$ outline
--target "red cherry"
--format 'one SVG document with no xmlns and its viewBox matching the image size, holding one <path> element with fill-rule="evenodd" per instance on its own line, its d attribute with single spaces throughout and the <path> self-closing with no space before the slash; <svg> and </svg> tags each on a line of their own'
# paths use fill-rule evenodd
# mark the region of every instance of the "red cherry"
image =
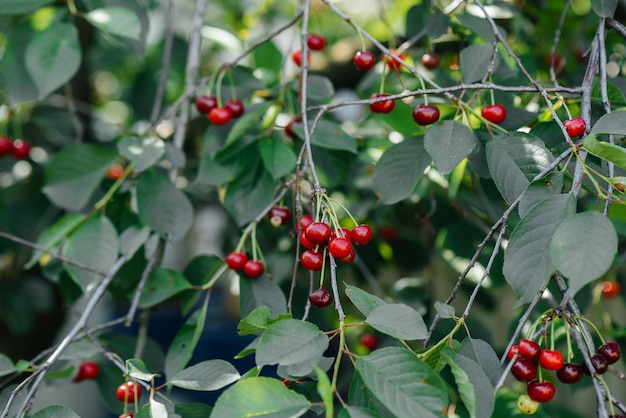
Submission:
<svg viewBox="0 0 626 418">
<path fill-rule="evenodd" d="M 230 110 L 232 117 L 236 118 L 244 114 L 244 106 L 242 102 L 236 99 L 232 98 L 227 102 L 226 101 L 225 107 L 229 110 Z"/>
<path fill-rule="evenodd" d="M 319 271 L 323 268 L 324 257 L 323 253 L 316 252 L 312 250 L 307 250 L 302 253 L 300 259 L 301 263 L 304 268 L 311 271 Z"/>
<path fill-rule="evenodd" d="M 372 232 L 370 227 L 365 224 L 361 224 L 363 225 L 359 225 L 352 229 L 351 234 L 351 238 L 353 242 L 357 245 L 365 245 L 371 240 L 372 236 Z"/>
<path fill-rule="evenodd" d="M 313 224 L 313 219 L 311 215 L 302 215 L 299 220 L 299 223 L 302 230 L 305 230 L 312 222 Z"/>
<path fill-rule="evenodd" d="M 315 249 L 317 246 L 317 244 L 313 243 L 307 239 L 305 234 L 304 232 L 300 234 L 300 242 L 302 246 L 308 249 Z"/>
<path fill-rule="evenodd" d="M 362 334 L 359 339 L 359 343 L 364 347 L 370 351 L 371 351 L 377 348 L 379 344 L 379 340 L 375 335 L 368 333 L 364 334 Z"/>
<path fill-rule="evenodd" d="M 616 281 L 605 281 L 602 285 L 602 294 L 604 298 L 611 299 L 616 297 L 620 295 L 621 291 L 621 285 Z"/>
<path fill-rule="evenodd" d="M 105 173 L 106 178 L 114 180 L 117 180 L 121 178 L 124 172 L 124 168 L 122 165 L 118 164 L 113 164 L 108 170 L 106 174 Z"/>
<path fill-rule="evenodd" d="M 384 225 L 380 227 L 379 226 L 378 231 L 380 236 L 383 241 L 390 243 L 392 243 L 397 239 L 398 233 L 397 229 L 393 226 L 388 225 Z"/>
<path fill-rule="evenodd" d="M 296 124 L 300 124 L 302 123 L 301 119 L 297 118 L 292 118 L 284 128 L 284 131 L 287 136 L 293 139 L 297 138 L 298 136 L 296 132 L 295 133 L 294 128 Z"/>
<path fill-rule="evenodd" d="M 528 396 L 532 399 L 537 402 L 544 403 L 552 400 L 555 395 L 556 391 L 554 386 L 551 382 L 547 381 L 540 382 L 537 380 L 532 380 L 528 385 L 527 390 Z"/>
<path fill-rule="evenodd" d="M 388 67 L 389 68 L 393 70 L 398 70 L 402 67 L 402 63 L 395 58 L 391 56 L 385 56 L 384 59 L 385 62 Z M 404 52 L 400 54 L 398 54 L 397 50 L 392 50 L 390 51 L 404 61 L 407 56 L 408 55 Z"/>
<path fill-rule="evenodd" d="M 99 374 L 100 370 L 99 364 L 95 362 L 83 362 L 80 366 L 78 372 L 72 381 L 76 383 L 84 380 L 93 380 L 97 378 Z"/>
<path fill-rule="evenodd" d="M 116 396 L 121 402 L 128 403 L 132 403 L 141 396 L 142 390 L 141 386 L 137 382 L 132 381 L 119 385 L 116 391 Z"/>
<path fill-rule="evenodd" d="M 412 113 L 414 121 L 418 124 L 424 126 L 429 125 L 438 121 L 440 117 L 440 113 L 439 109 L 435 106 L 431 105 L 422 105 L 414 108 Z"/>
<path fill-rule="evenodd" d="M 570 363 L 564 363 L 562 367 L 558 370 L 556 374 L 558 379 L 562 382 L 566 384 L 571 384 L 579 382 L 583 376 L 583 368 L 580 364 Z"/>
<path fill-rule="evenodd" d="M 331 229 L 329 225 L 323 222 L 312 222 L 305 230 L 305 234 L 307 239 L 311 242 L 315 244 L 325 244 L 329 240 L 331 233 Z"/>
<path fill-rule="evenodd" d="M 537 366 L 534 362 L 518 357 L 519 358 L 513 362 L 511 369 L 511 373 L 518 381 L 527 382 L 531 381 L 536 377 L 537 373 Z"/>
<path fill-rule="evenodd" d="M 268 217 L 274 226 L 279 226 L 283 225 L 288 224 L 292 217 L 292 213 L 290 208 L 288 207 L 273 206 L 268 212 Z"/>
<path fill-rule="evenodd" d="M 233 115 L 229 109 L 225 107 L 220 108 L 219 106 L 215 108 L 211 109 L 208 115 L 209 121 L 215 125 L 224 125 L 228 123 L 231 119 Z"/>
<path fill-rule="evenodd" d="M 421 61 L 422 65 L 426 68 L 432 70 L 438 67 L 441 60 L 441 58 L 438 54 L 434 53 L 427 53 L 422 56 Z"/>
<path fill-rule="evenodd" d="M 0 157 L 2 157 L 11 154 L 13 149 L 13 139 L 7 136 L 0 136 Z"/>
<path fill-rule="evenodd" d="M 249 278 L 256 278 L 263 274 L 265 269 L 264 265 L 261 261 L 257 260 L 248 260 L 243 267 L 243 274 Z"/>
<path fill-rule="evenodd" d="M 563 355 L 559 352 L 554 350 L 550 350 L 546 349 L 541 351 L 539 359 L 539 363 L 542 368 L 549 370 L 559 370 L 562 366 L 564 362 Z"/>
<path fill-rule="evenodd" d="M 505 120 L 507 114 L 506 109 L 503 105 L 499 104 L 495 104 L 493 105 L 487 105 L 482 108 L 482 117 L 492 123 L 498 124 Z"/>
<path fill-rule="evenodd" d="M 238 252 L 232 252 L 226 256 L 226 262 L 229 268 L 236 271 L 242 270 L 248 260 L 246 254 Z"/>
<path fill-rule="evenodd" d="M 352 248 L 352 244 L 349 239 L 339 237 L 338 238 L 334 238 L 330 240 L 328 247 L 329 251 L 333 257 L 338 258 L 343 258 L 349 256 L 353 250 Z"/>
<path fill-rule="evenodd" d="M 332 302 L 332 297 L 329 292 L 324 289 L 317 289 L 310 293 L 309 298 L 310 303 L 315 307 L 319 308 L 323 308 L 329 306 Z"/>
<path fill-rule="evenodd" d="M 208 114 L 212 109 L 217 107 L 218 103 L 217 98 L 213 96 L 201 95 L 196 98 L 195 105 L 198 111 L 203 114 Z"/>
<path fill-rule="evenodd" d="M 566 129 L 567 133 L 570 138 L 575 138 L 580 136 L 584 134 L 586 129 L 586 124 L 585 120 L 581 117 L 577 117 L 564 121 L 563 123 Z"/>
<path fill-rule="evenodd" d="M 31 146 L 29 142 L 25 140 L 18 140 L 13 141 L 12 157 L 16 160 L 23 160 L 28 158 L 30 154 Z"/>
<path fill-rule="evenodd" d="M 353 262 L 356 256 L 354 249 L 352 249 L 352 250 L 348 256 L 341 258 L 338 259 L 338 261 L 342 264 L 349 264 Z"/>
<path fill-rule="evenodd" d="M 365 72 L 370 70 L 374 67 L 376 63 L 376 59 L 374 54 L 369 51 L 357 51 L 353 59 L 354 64 L 357 70 Z"/>
<path fill-rule="evenodd" d="M 125 413 L 127 414 L 123 414 L 118 417 L 120 418 L 134 418 L 134 414 L 130 413 Z"/>
<path fill-rule="evenodd" d="M 295 51 L 294 51 L 291 56 L 292 60 L 297 66 L 301 66 L 302 64 L 302 51 L 303 50 L 299 49 Z M 311 56 L 310 53 L 307 54 L 308 61 L 310 64 L 311 60 Z"/>
<path fill-rule="evenodd" d="M 602 354 L 607 358 L 608 364 L 614 364 L 620 359 L 621 355 L 621 347 L 615 342 L 607 342 L 599 348 L 598 352 Z"/>
<path fill-rule="evenodd" d="M 324 36 L 316 34 L 309 34 L 307 38 L 307 44 L 310 50 L 319 51 L 323 50 L 326 46 L 326 40 Z"/>
<path fill-rule="evenodd" d="M 563 71 L 564 67 L 562 60 L 562 58 L 560 54 L 556 53 L 554 55 L 551 53 L 549 53 L 545 55 L 545 62 L 549 65 L 554 67 L 556 73 L 559 74 Z"/>
<path fill-rule="evenodd" d="M 595 355 L 590 358 L 591 362 L 595 370 L 598 374 L 602 374 L 606 372 L 608 368 L 609 363 L 607 358 L 604 354 L 600 353 L 596 353 Z"/>
<path fill-rule="evenodd" d="M 523 339 L 518 342 L 519 351 L 519 355 L 523 358 L 530 361 L 536 362 L 539 358 L 541 350 L 539 345 L 535 342 L 527 339 Z"/>
<path fill-rule="evenodd" d="M 518 345 L 513 345 L 509 350 L 507 354 L 507 358 L 510 360 L 512 360 L 515 355 L 518 354 Z"/>
<path fill-rule="evenodd" d="M 341 238 L 345 238 L 349 240 L 351 240 L 351 231 L 347 228 L 343 227 L 339 229 L 333 229 L 331 232 L 331 239 L 340 237 Z"/>
<path fill-rule="evenodd" d="M 390 113 L 394 109 L 395 105 L 395 100 L 386 100 L 384 101 L 380 101 L 369 104 L 370 110 L 374 113 Z M 375 94 L 370 97 L 370 99 L 376 99 L 390 96 L 390 94 L 382 93 L 378 93 L 380 94 Z"/>
</svg>

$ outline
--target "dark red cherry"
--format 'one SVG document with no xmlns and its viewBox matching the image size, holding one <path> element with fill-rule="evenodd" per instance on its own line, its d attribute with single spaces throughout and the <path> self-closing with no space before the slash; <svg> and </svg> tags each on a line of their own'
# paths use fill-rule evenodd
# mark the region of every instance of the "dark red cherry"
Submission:
<svg viewBox="0 0 626 418">
<path fill-rule="evenodd" d="M 602 354 L 607 358 L 608 364 L 614 364 L 620 359 L 621 355 L 621 347 L 615 342 L 607 342 L 599 348 L 598 352 Z"/>
<path fill-rule="evenodd" d="M 13 139 L 7 136 L 0 136 L 0 157 L 6 156 L 11 154 L 13 149 Z"/>
<path fill-rule="evenodd" d="M 195 105 L 198 111 L 203 114 L 207 114 L 214 108 L 218 106 L 217 98 L 213 96 L 201 95 L 196 98 Z"/>
<path fill-rule="evenodd" d="M 310 293 L 309 300 L 313 306 L 319 308 L 323 308 L 329 306 L 332 302 L 332 297 L 329 292 L 324 289 L 317 289 Z"/>
<path fill-rule="evenodd" d="M 319 51 L 323 50 L 326 46 L 327 43 L 325 37 L 321 35 L 317 34 L 309 34 L 307 38 L 307 44 L 310 50 Z"/>
<path fill-rule="evenodd" d="M 527 390 L 528 396 L 532 399 L 537 402 L 544 403 L 552 400 L 555 395 L 556 391 L 555 387 L 551 382 L 547 381 L 540 382 L 537 380 L 532 380 L 528 385 Z"/>
<path fill-rule="evenodd" d="M 243 274 L 249 278 L 256 278 L 262 275 L 265 269 L 264 265 L 261 261 L 257 260 L 248 260 L 243 267 Z"/>
<path fill-rule="evenodd" d="M 531 381 L 536 378 L 537 372 L 537 365 L 532 361 L 527 360 L 518 358 L 512 365 L 511 370 L 511 374 L 518 380 L 523 382 L 527 382 Z"/>
<path fill-rule="evenodd" d="M 248 260 L 246 254 L 238 252 L 232 252 L 226 256 L 226 262 L 230 269 L 238 271 L 243 269 L 245 265 Z"/>
<path fill-rule="evenodd" d="M 395 100 L 386 100 L 384 101 L 380 101 L 369 104 L 370 110 L 374 113 L 390 113 L 394 109 L 395 105 Z M 383 93 L 371 95 L 371 99 L 375 99 L 382 98 L 390 96 L 389 94 Z"/>
<path fill-rule="evenodd" d="M 566 384 L 571 384 L 579 382 L 583 376 L 583 368 L 580 364 L 572 363 L 564 363 L 562 367 L 558 370 L 556 374 L 558 379 L 562 382 Z"/>
<path fill-rule="evenodd" d="M 368 51 L 358 51 L 355 55 L 353 59 L 354 64 L 357 69 L 364 72 L 371 70 L 376 64 L 376 59 L 374 54 Z"/>
<path fill-rule="evenodd" d="M 519 355 L 523 358 L 527 360 L 535 362 L 538 361 L 541 350 L 540 346 L 535 342 L 531 340 L 523 339 L 518 342 Z"/>
<path fill-rule="evenodd" d="M 492 105 L 488 105 L 483 107 L 481 113 L 482 113 L 482 117 L 491 122 L 495 124 L 498 124 L 505 120 L 507 114 L 506 109 L 503 105 L 499 104 Z"/>
<path fill-rule="evenodd" d="M 236 99 L 233 98 L 226 102 L 225 107 L 229 109 L 233 117 L 237 118 L 238 117 L 244 114 L 244 106 L 242 102 Z"/>
<path fill-rule="evenodd" d="M 312 250 L 305 250 L 300 257 L 300 261 L 303 267 L 308 270 L 313 271 L 319 271 L 323 268 L 324 257 L 323 253 L 319 253 Z"/>
<path fill-rule="evenodd" d="M 423 105 L 413 108 L 413 118 L 416 123 L 422 126 L 430 125 L 438 121 L 440 117 L 440 113 L 439 109 L 435 106 L 431 105 Z"/>
</svg>

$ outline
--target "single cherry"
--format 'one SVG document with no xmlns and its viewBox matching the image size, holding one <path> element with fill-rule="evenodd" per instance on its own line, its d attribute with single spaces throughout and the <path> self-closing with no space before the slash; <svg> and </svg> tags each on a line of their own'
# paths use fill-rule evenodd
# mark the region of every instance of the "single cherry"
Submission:
<svg viewBox="0 0 626 418">
<path fill-rule="evenodd" d="M 310 293 L 309 300 L 313 306 L 319 308 L 323 308 L 329 306 L 332 302 L 332 297 L 329 292 L 324 289 L 317 289 Z"/>
<path fill-rule="evenodd" d="M 226 262 L 229 268 L 233 270 L 238 271 L 242 270 L 248 260 L 246 253 L 236 252 L 230 252 L 226 258 Z"/>
<path fill-rule="evenodd" d="M 301 49 L 297 49 L 297 50 L 293 52 L 291 56 L 292 60 L 297 66 L 301 66 L 302 64 L 302 51 Z M 311 60 L 311 56 L 310 53 L 307 54 L 308 61 L 310 64 Z"/>
<path fill-rule="evenodd" d="M 2 157 L 11 154 L 13 149 L 13 139 L 7 136 L 0 136 L 0 157 Z"/>
<path fill-rule="evenodd" d="M 440 117 L 440 113 L 439 109 L 435 106 L 431 105 L 421 105 L 414 108 L 412 113 L 414 121 L 418 124 L 424 126 L 432 124 L 438 121 Z"/>
<path fill-rule="evenodd" d="M 512 360 L 515 355 L 517 355 L 519 350 L 518 345 L 515 345 L 511 346 L 507 354 L 507 356 L 508 360 Z"/>
<path fill-rule="evenodd" d="M 570 138 L 574 138 L 582 136 L 585 132 L 586 128 L 586 124 L 585 120 L 581 117 L 576 117 L 565 121 L 564 120 L 563 125 L 565 126 L 567 133 Z"/>
<path fill-rule="evenodd" d="M 288 224 L 291 221 L 292 215 L 291 209 L 289 207 L 273 206 L 268 212 L 268 217 L 270 221 L 274 227 L 279 227 L 279 226 Z"/>
<path fill-rule="evenodd" d="M 619 296 L 621 292 L 621 286 L 619 282 L 615 281 L 605 281 L 602 285 L 602 294 L 604 298 L 610 299 L 615 298 Z"/>
<path fill-rule="evenodd" d="M 293 139 L 297 138 L 298 136 L 296 132 L 294 130 L 295 125 L 300 124 L 302 123 L 301 119 L 297 118 L 292 118 L 284 128 L 284 131 L 287 136 Z"/>
<path fill-rule="evenodd" d="M 517 403 L 518 410 L 523 414 L 528 415 L 534 414 L 537 411 L 539 403 L 530 398 L 528 395 L 523 394 L 519 396 Z"/>
<path fill-rule="evenodd" d="M 379 344 L 379 340 L 374 334 L 368 333 L 366 333 L 361 335 L 359 339 L 359 343 L 364 347 L 370 351 L 371 351 L 377 348 Z"/>
<path fill-rule="evenodd" d="M 24 140 L 18 140 L 13 141 L 13 146 L 11 154 L 14 159 L 19 160 L 23 160 L 28 158 L 30 154 L 31 145 L 28 141 Z"/>
<path fill-rule="evenodd" d="M 539 359 L 539 363 L 542 368 L 549 370 L 559 370 L 562 366 L 564 362 L 563 356 L 560 352 L 553 350 L 546 349 L 541 351 Z"/>
<path fill-rule="evenodd" d="M 125 413 L 127 414 L 123 414 L 118 417 L 119 418 L 134 418 L 134 414 L 130 413 Z"/>
<path fill-rule="evenodd" d="M 319 271 L 323 268 L 324 257 L 323 253 L 316 252 L 310 249 L 305 251 L 301 254 L 300 261 L 303 267 L 308 270 L 313 271 Z"/>
<path fill-rule="evenodd" d="M 511 369 L 511 373 L 518 381 L 527 382 L 531 381 L 536 378 L 537 372 L 537 365 L 532 361 L 527 360 L 518 358 L 512 365 Z"/>
<path fill-rule="evenodd" d="M 394 109 L 395 105 L 395 100 L 386 100 L 384 101 L 380 101 L 369 104 L 370 110 L 374 113 L 390 113 Z M 382 93 L 371 95 L 370 99 L 375 99 L 382 98 L 390 96 L 390 94 Z"/>
<path fill-rule="evenodd" d="M 198 111 L 203 114 L 207 114 L 214 108 L 218 106 L 217 98 L 213 96 L 201 95 L 196 98 L 195 105 Z"/>
<path fill-rule="evenodd" d="M 330 237 L 331 233 L 331 229 L 329 225 L 323 222 L 312 222 L 305 230 L 305 234 L 307 239 L 311 242 L 315 244 L 326 244 Z"/>
<path fill-rule="evenodd" d="M 313 219 L 311 215 L 302 215 L 299 220 L 299 224 L 302 230 L 305 230 L 312 222 L 313 224 Z"/>
<path fill-rule="evenodd" d="M 354 64 L 357 70 L 365 72 L 370 70 L 374 67 L 376 63 L 376 59 L 374 54 L 369 51 L 357 51 L 353 59 Z"/>
<path fill-rule="evenodd" d="M 604 354 L 600 353 L 596 353 L 595 355 L 590 358 L 591 363 L 595 370 L 598 374 L 602 374 L 606 372 L 608 368 L 609 363 L 607 358 Z M 586 362 L 583 361 L 581 365 L 584 373 L 590 375 L 589 369 L 588 368 Z"/>
<path fill-rule="evenodd" d="M 343 258 L 349 256 L 353 250 L 351 240 L 344 238 L 338 237 L 336 238 L 331 238 L 330 243 L 329 241 L 328 247 L 329 251 L 333 257 L 338 258 Z"/>
<path fill-rule="evenodd" d="M 256 260 L 248 260 L 243 267 L 243 274 L 249 278 L 256 278 L 263 274 L 265 267 L 262 261 Z"/>
<path fill-rule="evenodd" d="M 384 59 L 385 62 L 388 67 L 389 68 L 393 70 L 398 70 L 401 68 L 402 64 L 400 61 L 395 58 L 391 56 L 385 56 Z M 391 52 L 403 60 L 407 57 L 407 55 L 404 51 L 400 54 L 398 54 L 397 50 L 392 50 L 389 52 Z"/>
<path fill-rule="evenodd" d="M 533 400 L 537 402 L 544 403 L 552 400 L 555 395 L 556 391 L 555 387 L 550 381 L 546 381 L 540 382 L 537 380 L 533 380 L 528 384 L 527 391 L 529 397 Z"/>
<path fill-rule="evenodd" d="M 120 164 L 116 163 L 110 166 L 105 175 L 106 178 L 113 180 L 117 180 L 121 178 L 124 172 L 124 167 Z"/>
<path fill-rule="evenodd" d="M 495 124 L 498 124 L 505 120 L 507 114 L 506 109 L 503 105 L 499 104 L 492 105 L 488 105 L 483 107 L 481 113 L 482 113 L 482 117 L 491 122 Z"/>
<path fill-rule="evenodd" d="M 307 38 L 307 44 L 310 50 L 319 51 L 323 50 L 326 46 L 327 43 L 325 37 L 321 35 L 317 34 L 309 34 Z"/>
<path fill-rule="evenodd" d="M 518 344 L 519 350 L 519 355 L 523 358 L 530 361 L 536 362 L 539 358 L 541 350 L 539 345 L 535 342 L 531 340 L 525 339 L 521 339 Z"/>
<path fill-rule="evenodd" d="M 300 242 L 302 246 L 308 249 L 315 249 L 317 246 L 317 244 L 313 243 L 307 239 L 305 234 L 303 231 L 300 235 Z"/>
<path fill-rule="evenodd" d="M 129 381 L 129 382 L 122 384 L 117 388 L 116 393 L 116 397 L 122 402 L 129 403 L 133 402 L 141 396 L 142 390 L 141 386 L 137 383 L 133 381 Z"/>
<path fill-rule="evenodd" d="M 570 363 L 564 363 L 562 367 L 558 370 L 556 374 L 558 379 L 562 382 L 566 384 L 571 384 L 579 382 L 583 376 L 583 368 L 580 364 Z"/>
<path fill-rule="evenodd" d="M 361 224 L 363 225 L 359 225 L 352 229 L 351 234 L 351 238 L 353 243 L 357 245 L 365 245 L 371 240 L 372 236 L 372 232 L 370 227 L 365 224 Z"/>
<path fill-rule="evenodd" d="M 613 364 L 620 360 L 621 354 L 621 347 L 615 342 L 607 342 L 599 348 L 598 352 L 602 354 L 607 358 L 608 364 Z"/>
<path fill-rule="evenodd" d="M 434 53 L 427 53 L 422 56 L 421 61 L 422 65 L 426 68 L 431 70 L 435 69 L 439 66 L 441 59 L 441 58 L 438 54 Z"/>
<path fill-rule="evenodd" d="M 85 380 L 93 380 L 97 378 L 99 374 L 100 370 L 99 364 L 95 362 L 83 362 L 80 366 L 78 372 L 72 381 L 76 383 Z"/>
<path fill-rule="evenodd" d="M 208 115 L 208 118 L 211 123 L 215 125 L 224 125 L 228 123 L 232 118 L 232 114 L 230 110 L 226 107 L 218 107 L 211 109 Z"/>
<path fill-rule="evenodd" d="M 231 98 L 230 100 L 226 102 L 225 107 L 229 110 L 230 110 L 232 117 L 236 118 L 244 114 L 244 106 L 242 102 L 237 99 Z"/>
<path fill-rule="evenodd" d="M 352 250 L 348 256 L 341 258 L 338 259 L 339 263 L 344 264 L 349 264 L 353 262 L 356 256 L 354 249 L 352 249 Z"/>
</svg>

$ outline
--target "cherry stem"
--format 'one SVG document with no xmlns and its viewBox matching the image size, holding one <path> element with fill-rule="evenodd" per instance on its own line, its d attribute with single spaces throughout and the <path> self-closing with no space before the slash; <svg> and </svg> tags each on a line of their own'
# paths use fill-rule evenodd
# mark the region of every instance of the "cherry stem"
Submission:
<svg viewBox="0 0 626 418">
<path fill-rule="evenodd" d="M 336 204 L 341 208 L 342 208 L 352 221 L 356 227 L 357 226 L 360 225 L 359 224 L 346 207 L 340 202 L 329 197 L 328 196 L 328 200 L 331 201 Z"/>
<path fill-rule="evenodd" d="M 555 323 L 554 318 L 552 318 L 551 323 L 551 330 L 550 341 L 551 339 L 550 349 L 554 351 L 555 347 L 555 339 L 554 335 L 555 329 Z"/>
<path fill-rule="evenodd" d="M 581 316 L 576 316 L 575 319 L 577 320 L 581 320 L 585 322 L 591 326 L 599 337 L 602 344 L 603 346 L 605 343 L 605 341 L 602 335 L 599 331 L 595 324 L 586 318 Z"/>
<path fill-rule="evenodd" d="M 325 245 L 323 251 L 322 267 L 320 273 L 320 283 L 319 288 L 322 289 L 323 287 L 325 273 L 326 267 L 326 262 L 327 248 Z"/>
<path fill-rule="evenodd" d="M 217 84 L 216 89 L 216 93 L 217 103 L 218 107 L 222 107 L 221 89 L 222 81 L 224 76 L 224 72 L 222 71 L 221 70 L 217 77 L 216 84 Z"/>
<path fill-rule="evenodd" d="M 236 85 L 231 71 L 228 71 L 227 74 L 231 92 L 231 99 L 237 99 Z"/>
<path fill-rule="evenodd" d="M 567 358 L 569 362 L 573 357 L 572 345 L 570 332 L 569 325 L 569 323 L 566 327 L 566 331 L 567 351 Z"/>
</svg>

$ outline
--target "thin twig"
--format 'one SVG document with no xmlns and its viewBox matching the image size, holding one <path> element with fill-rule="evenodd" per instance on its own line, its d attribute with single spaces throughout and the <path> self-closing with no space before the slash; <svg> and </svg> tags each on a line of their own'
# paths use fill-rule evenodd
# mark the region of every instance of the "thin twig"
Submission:
<svg viewBox="0 0 626 418">
<path fill-rule="evenodd" d="M 157 248 L 151 256 L 142 274 L 134 293 L 132 302 L 126 317 L 125 326 L 130 326 L 133 320 L 146 283 L 155 266 L 161 263 L 166 240 L 160 239 Z"/>
<path fill-rule="evenodd" d="M 164 48 L 162 56 L 162 60 L 159 81 L 151 113 L 150 122 L 153 127 L 157 122 L 161 109 L 167 81 L 171 64 L 171 56 L 174 36 L 173 27 L 173 23 L 175 20 L 175 10 L 173 0 L 168 0 L 168 6 L 166 24 L 166 30 Z"/>
</svg>

